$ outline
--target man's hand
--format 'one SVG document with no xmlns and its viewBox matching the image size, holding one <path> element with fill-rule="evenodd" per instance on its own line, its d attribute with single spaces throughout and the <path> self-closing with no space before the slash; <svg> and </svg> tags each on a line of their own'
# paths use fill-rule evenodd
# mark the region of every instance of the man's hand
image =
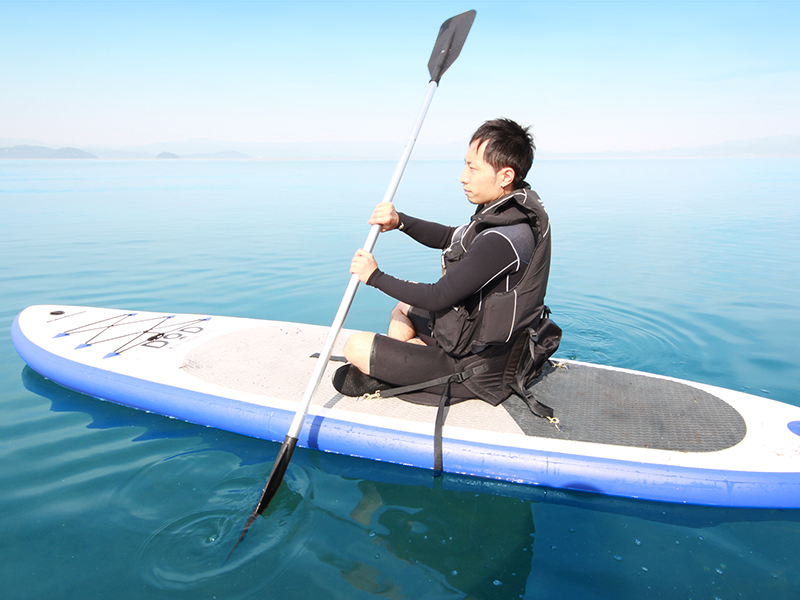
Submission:
<svg viewBox="0 0 800 600">
<path fill-rule="evenodd" d="M 382 202 L 376 206 L 371 217 L 368 222 L 371 225 L 377 224 L 381 226 L 381 231 L 384 232 L 397 228 L 400 223 L 399 215 L 394 208 L 393 203 L 389 202 Z"/>
<path fill-rule="evenodd" d="M 356 252 L 351 263 L 350 270 L 350 274 L 356 274 L 362 283 L 366 283 L 372 274 L 378 267 L 373 255 L 360 248 Z"/>
</svg>

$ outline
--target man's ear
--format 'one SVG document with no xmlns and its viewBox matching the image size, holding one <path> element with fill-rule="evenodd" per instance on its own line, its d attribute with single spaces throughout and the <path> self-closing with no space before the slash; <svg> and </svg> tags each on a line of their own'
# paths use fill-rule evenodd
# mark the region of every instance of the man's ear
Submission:
<svg viewBox="0 0 800 600">
<path fill-rule="evenodd" d="M 500 176 L 500 184 L 504 187 L 513 183 L 515 179 L 516 174 L 514 169 L 510 167 L 503 167 L 498 172 L 498 176 Z"/>
</svg>

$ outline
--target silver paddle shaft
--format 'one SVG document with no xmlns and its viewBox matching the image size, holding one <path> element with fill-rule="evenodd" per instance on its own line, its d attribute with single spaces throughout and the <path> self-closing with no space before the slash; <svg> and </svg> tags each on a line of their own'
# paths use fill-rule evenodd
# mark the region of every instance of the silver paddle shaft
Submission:
<svg viewBox="0 0 800 600">
<path fill-rule="evenodd" d="M 345 293 L 337 312 L 324 346 L 317 361 L 313 372 L 305 391 L 301 404 L 301 408 L 297 411 L 287 434 L 296 440 L 306 416 L 312 399 L 318 388 L 337 339 L 342 329 L 360 282 L 358 276 L 353 274 L 350 279 Z M 438 86 L 437 81 L 430 81 L 425 98 L 419 112 L 411 133 L 383 199 L 383 202 L 391 202 L 396 192 L 435 92 Z M 375 224 L 371 226 L 367 239 L 363 247 L 365 251 L 372 253 L 381 229 L 380 225 Z"/>
</svg>

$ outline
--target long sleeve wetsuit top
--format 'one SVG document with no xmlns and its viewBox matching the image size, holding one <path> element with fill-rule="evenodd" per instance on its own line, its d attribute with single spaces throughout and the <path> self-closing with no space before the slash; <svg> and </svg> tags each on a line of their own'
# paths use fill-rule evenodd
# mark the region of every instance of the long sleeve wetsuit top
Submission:
<svg viewBox="0 0 800 600">
<path fill-rule="evenodd" d="M 453 306 L 464 305 L 470 313 L 478 306 L 482 298 L 497 289 L 505 289 L 513 287 L 521 275 L 523 265 L 529 261 L 533 251 L 533 243 L 527 256 L 521 256 L 509 238 L 503 233 L 502 228 L 491 228 L 483 231 L 477 236 L 462 259 L 454 265 L 435 283 L 420 283 L 399 279 L 376 269 L 370 277 L 367 283 L 399 301 L 433 312 L 444 310 Z M 403 232 L 425 246 L 444 250 L 450 245 L 458 228 L 447 226 L 399 213 Z"/>
</svg>

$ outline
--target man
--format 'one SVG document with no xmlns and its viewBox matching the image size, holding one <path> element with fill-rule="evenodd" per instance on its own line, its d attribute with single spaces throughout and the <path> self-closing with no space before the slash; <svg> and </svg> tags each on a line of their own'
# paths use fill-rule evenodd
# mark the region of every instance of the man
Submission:
<svg viewBox="0 0 800 600">
<path fill-rule="evenodd" d="M 449 392 L 453 399 L 477 398 L 499 405 L 509 394 L 508 381 L 514 374 L 521 344 L 514 345 L 526 327 L 537 326 L 544 313 L 544 301 L 550 265 L 550 229 L 546 210 L 524 179 L 532 164 L 535 146 L 529 130 L 506 118 L 485 122 L 472 136 L 460 182 L 469 201 L 478 206 L 469 224 L 455 228 L 421 220 L 396 211 L 391 203 L 380 203 L 375 209 L 368 223 L 380 225 L 383 233 L 397 228 L 424 245 L 443 250 L 443 277 L 431 285 L 406 281 L 381 272 L 372 254 L 358 249 L 349 268 L 363 282 L 400 301 L 392 313 L 387 335 L 358 331 L 347 340 L 344 352 L 349 363 L 334 375 L 334 386 L 342 393 L 355 396 L 372 391 L 434 381 L 464 371 L 473 376 L 451 384 Z M 432 385 L 428 391 L 438 394 L 445 384 Z"/>
</svg>

